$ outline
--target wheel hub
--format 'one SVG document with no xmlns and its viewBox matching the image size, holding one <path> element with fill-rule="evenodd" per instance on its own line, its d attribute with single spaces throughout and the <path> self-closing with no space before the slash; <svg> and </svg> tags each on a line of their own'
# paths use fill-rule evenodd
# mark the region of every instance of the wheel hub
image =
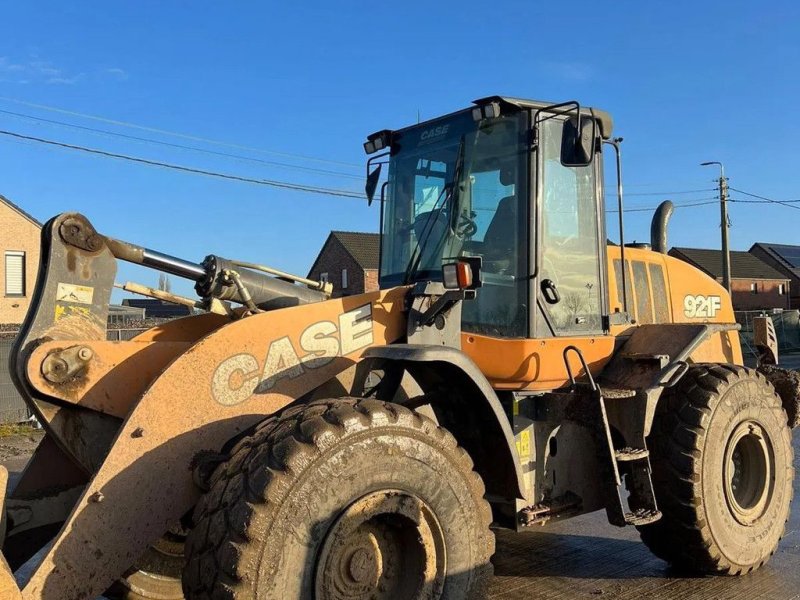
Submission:
<svg viewBox="0 0 800 600">
<path fill-rule="evenodd" d="M 731 513 L 738 522 L 747 526 L 753 525 L 765 512 L 771 498 L 774 485 L 774 475 L 773 471 L 774 457 L 771 443 L 762 427 L 754 421 L 745 421 L 737 426 L 730 437 L 726 449 L 724 471 L 725 496 Z"/>
<path fill-rule="evenodd" d="M 323 600 L 352 600 L 366 598 L 378 600 L 410 600 L 439 598 L 443 589 L 446 563 L 444 535 L 430 507 L 416 496 L 395 490 L 389 490 L 369 494 L 356 501 L 339 516 L 328 532 L 316 565 L 316 598 Z"/>
<path fill-rule="evenodd" d="M 376 571 L 378 565 L 375 554 L 369 552 L 362 548 L 358 548 L 353 554 L 349 563 L 349 573 L 354 582 L 363 584 L 370 579 L 370 575 Z"/>
</svg>

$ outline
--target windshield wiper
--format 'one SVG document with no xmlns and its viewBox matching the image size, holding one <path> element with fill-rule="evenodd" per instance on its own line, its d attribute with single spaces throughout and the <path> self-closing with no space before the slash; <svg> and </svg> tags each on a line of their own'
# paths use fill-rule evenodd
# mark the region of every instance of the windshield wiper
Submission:
<svg viewBox="0 0 800 600">
<path fill-rule="evenodd" d="M 403 285 L 409 284 L 415 275 L 424 252 L 427 246 L 435 221 L 431 221 L 437 212 L 440 201 L 445 200 L 450 211 L 450 216 L 448 224 L 448 229 L 451 235 L 455 235 L 454 214 L 460 194 L 459 189 L 460 180 L 463 169 L 465 146 L 465 136 L 462 136 L 460 142 L 455 164 L 453 180 L 444 186 L 425 221 L 416 247 L 413 252 L 405 271 L 403 279 Z"/>
</svg>

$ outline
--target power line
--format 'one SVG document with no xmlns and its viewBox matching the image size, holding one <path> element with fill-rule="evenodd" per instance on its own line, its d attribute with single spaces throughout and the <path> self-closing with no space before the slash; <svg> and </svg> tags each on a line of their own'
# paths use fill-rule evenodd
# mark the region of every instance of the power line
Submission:
<svg viewBox="0 0 800 600">
<path fill-rule="evenodd" d="M 755 194 L 731 187 L 729 189 L 738 193 L 742 194 L 759 199 L 767 203 L 772 203 L 781 205 L 800 210 L 800 208 L 792 203 L 796 202 L 800 202 L 800 200 L 796 199 L 785 201 L 780 201 L 756 194 Z"/>
<path fill-rule="evenodd" d="M 357 192 L 298 184 L 275 180 L 259 179 L 205 170 L 126 155 L 109 152 L 102 150 L 55 141 L 21 134 L 9 131 L 0 130 L 0 134 L 10 137 L 87 153 L 104 157 L 117 159 L 189 173 L 273 187 L 326 195 L 362 199 L 364 195 Z"/>
<path fill-rule="evenodd" d="M 637 196 L 661 196 L 682 195 L 707 192 L 712 191 L 716 191 L 716 188 L 707 188 L 703 189 L 688 190 L 672 191 L 648 192 L 625 192 L 624 197 Z M 616 197 L 616 193 L 614 192 L 608 195 Z"/>
<path fill-rule="evenodd" d="M 706 199 L 708 200 L 678 204 L 674 204 L 675 208 L 680 208 L 697 207 L 714 204 L 718 204 L 718 199 Z M 626 208 L 622 210 L 625 212 L 650 212 L 655 210 L 659 207 L 638 207 L 636 208 Z M 618 213 L 618 209 L 607 209 L 606 212 L 613 213 Z"/>
<path fill-rule="evenodd" d="M 151 127 L 114 119 L 69 110 L 56 107 L 29 102 L 12 98 L 0 96 L 0 100 L 38 109 L 97 121 L 124 127 L 132 128 L 159 134 L 167 135 L 189 140 L 233 148 L 304 160 L 350 167 L 362 167 L 362 165 L 290 153 L 275 151 L 238 144 Z"/>
<path fill-rule="evenodd" d="M 194 146 L 190 146 L 136 136 L 59 121 L 0 109 L 0 114 L 5 114 L 20 118 L 96 133 L 104 135 L 180 149 L 240 160 L 250 161 L 261 164 L 305 171 L 348 178 L 362 180 L 362 176 L 319 168 L 296 165 L 261 159 L 248 156 L 210 150 Z"/>
</svg>

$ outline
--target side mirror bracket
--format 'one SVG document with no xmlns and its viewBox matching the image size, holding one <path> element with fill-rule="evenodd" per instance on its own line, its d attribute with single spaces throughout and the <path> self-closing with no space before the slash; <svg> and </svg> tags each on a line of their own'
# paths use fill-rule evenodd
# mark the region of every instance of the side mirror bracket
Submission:
<svg viewBox="0 0 800 600">
<path fill-rule="evenodd" d="M 368 203 L 368 206 L 372 204 L 381 176 L 383 162 L 377 162 L 375 168 L 371 169 L 374 162 L 389 155 L 389 151 L 372 157 L 368 159 L 366 167 L 366 178 L 365 191 Z"/>
</svg>

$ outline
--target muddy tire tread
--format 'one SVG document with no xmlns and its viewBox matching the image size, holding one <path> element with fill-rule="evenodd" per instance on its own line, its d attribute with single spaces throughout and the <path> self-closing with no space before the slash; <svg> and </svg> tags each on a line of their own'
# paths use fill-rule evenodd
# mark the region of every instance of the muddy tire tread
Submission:
<svg viewBox="0 0 800 600">
<path fill-rule="evenodd" d="M 400 428 L 424 436 L 428 443 L 446 451 L 457 463 L 457 468 L 468 477 L 470 486 L 480 498 L 479 517 L 484 529 L 482 545 L 486 550 L 485 560 L 475 576 L 475 599 L 484 597 L 493 572 L 490 559 L 494 551 L 494 535 L 490 532 L 491 510 L 484 498 L 485 488 L 468 454 L 458 446 L 453 436 L 428 418 L 400 405 L 369 399 L 343 398 L 332 400 L 322 400 L 290 408 L 262 422 L 251 436 L 243 438 L 232 449 L 230 459 L 217 467 L 210 479 L 210 490 L 199 501 L 194 514 L 194 527 L 187 539 L 187 562 L 183 577 L 184 593 L 189 600 L 241 600 L 253 598 L 251 570 L 256 569 L 260 558 L 260 544 L 250 542 L 258 539 L 264 529 L 263 509 L 279 505 L 295 476 L 326 451 L 349 437 L 377 428 L 389 430 Z"/>
<path fill-rule="evenodd" d="M 710 574 L 739 575 L 749 572 L 763 565 L 766 559 L 756 565 L 742 566 L 728 560 L 722 554 L 705 519 L 701 483 L 701 454 L 705 443 L 710 419 L 726 387 L 748 378 L 756 379 L 764 385 L 771 387 L 764 376 L 752 369 L 728 364 L 699 364 L 692 367 L 673 390 L 667 390 L 661 400 L 649 441 L 653 471 L 653 481 L 659 506 L 663 516 L 661 520 L 651 525 L 638 528 L 643 541 L 655 555 L 682 570 Z M 773 389 L 773 400 L 769 408 L 782 413 L 783 423 L 786 418 L 780 399 Z M 793 458 L 789 443 L 789 461 Z M 773 555 L 778 545 L 768 553 Z M 786 531 L 784 522 L 781 538 Z"/>
</svg>

